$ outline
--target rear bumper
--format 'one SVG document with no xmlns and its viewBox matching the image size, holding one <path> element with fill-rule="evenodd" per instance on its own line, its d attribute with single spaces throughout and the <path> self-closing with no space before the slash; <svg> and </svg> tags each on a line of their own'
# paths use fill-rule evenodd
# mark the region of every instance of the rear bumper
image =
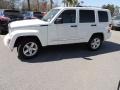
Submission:
<svg viewBox="0 0 120 90">
<path fill-rule="evenodd" d="M 107 34 L 105 36 L 105 40 L 110 39 L 112 34 L 111 32 L 107 32 Z"/>
</svg>

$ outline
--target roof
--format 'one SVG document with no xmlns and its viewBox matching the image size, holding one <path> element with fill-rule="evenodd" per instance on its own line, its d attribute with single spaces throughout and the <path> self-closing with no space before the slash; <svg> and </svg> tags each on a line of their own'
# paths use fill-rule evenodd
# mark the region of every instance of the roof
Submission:
<svg viewBox="0 0 120 90">
<path fill-rule="evenodd" d="M 103 10 L 107 11 L 109 9 L 105 9 L 97 7 L 89 7 L 85 6 L 87 7 L 57 7 L 54 9 L 86 9 L 91 10 L 89 9 L 96 10 Z"/>
</svg>

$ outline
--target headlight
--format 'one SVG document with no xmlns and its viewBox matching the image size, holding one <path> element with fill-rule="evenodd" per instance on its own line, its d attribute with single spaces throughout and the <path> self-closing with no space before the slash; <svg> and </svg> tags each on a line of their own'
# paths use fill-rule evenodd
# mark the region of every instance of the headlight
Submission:
<svg viewBox="0 0 120 90">
<path fill-rule="evenodd" d="M 8 39 L 7 44 L 9 45 L 11 41 L 11 39 Z"/>
</svg>

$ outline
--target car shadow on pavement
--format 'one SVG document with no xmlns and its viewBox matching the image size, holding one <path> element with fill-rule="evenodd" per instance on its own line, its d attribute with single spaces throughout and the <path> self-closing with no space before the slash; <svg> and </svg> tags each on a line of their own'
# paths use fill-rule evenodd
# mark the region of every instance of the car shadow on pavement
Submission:
<svg viewBox="0 0 120 90">
<path fill-rule="evenodd" d="M 41 51 L 37 57 L 30 60 L 23 60 L 24 62 L 33 63 L 37 63 L 48 62 L 57 61 L 65 59 L 80 58 L 82 58 L 86 60 L 93 60 L 89 57 L 103 54 L 105 54 L 113 52 L 120 51 L 120 44 L 112 42 L 105 41 L 107 42 L 104 42 L 103 46 L 97 51 L 93 51 L 87 50 L 89 49 L 85 46 L 87 45 L 82 44 L 68 45 L 54 46 L 46 47 Z"/>
</svg>

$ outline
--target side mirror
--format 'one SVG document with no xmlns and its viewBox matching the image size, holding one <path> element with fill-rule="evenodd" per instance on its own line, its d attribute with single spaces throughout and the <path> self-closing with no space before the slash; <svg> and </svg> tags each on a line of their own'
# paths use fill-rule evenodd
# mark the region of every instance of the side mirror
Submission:
<svg viewBox="0 0 120 90">
<path fill-rule="evenodd" d="M 55 24 L 62 24 L 62 18 L 57 18 L 55 22 Z"/>
</svg>

